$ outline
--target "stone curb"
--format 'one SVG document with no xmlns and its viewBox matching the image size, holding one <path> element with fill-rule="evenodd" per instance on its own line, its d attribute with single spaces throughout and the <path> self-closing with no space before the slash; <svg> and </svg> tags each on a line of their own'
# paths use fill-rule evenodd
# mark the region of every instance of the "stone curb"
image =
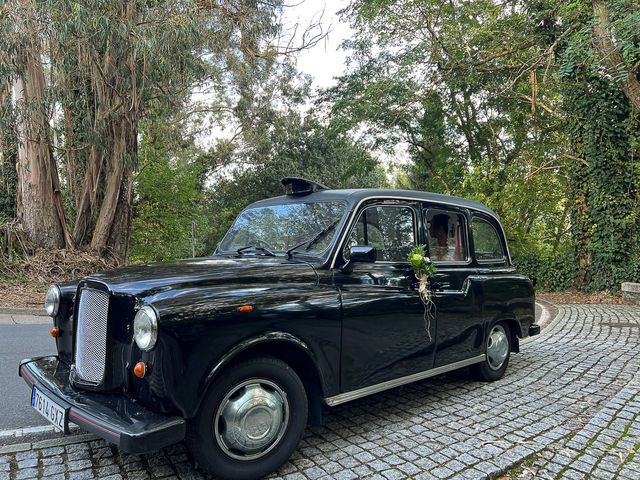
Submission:
<svg viewBox="0 0 640 480">
<path fill-rule="evenodd" d="M 41 449 L 67 445 L 91 441 L 99 439 L 94 434 L 80 434 L 78 435 L 65 436 L 63 437 L 50 439 L 33 442 L 29 442 L 0 446 L 0 455 L 13 453 L 37 449 Z"/>
<path fill-rule="evenodd" d="M 0 431 L 0 447 L 4 441 L 14 439 L 28 438 L 44 434 L 54 433 L 58 432 L 53 425 L 41 425 L 43 426 L 27 427 Z M 70 424 L 69 427 L 72 434 L 80 430 L 80 427 L 74 424 Z"/>
<path fill-rule="evenodd" d="M 550 302 L 541 300 L 537 300 L 540 306 L 544 309 L 546 308 L 549 314 L 549 318 L 545 325 L 541 327 L 543 331 L 548 331 L 555 327 L 560 320 L 561 317 L 559 308 L 557 305 Z"/>
<path fill-rule="evenodd" d="M 538 322 L 542 329 L 546 328 L 555 321 L 558 315 L 559 311 L 558 307 L 554 304 L 545 300 L 536 299 L 536 303 L 542 308 L 542 314 L 540 319 Z"/>
<path fill-rule="evenodd" d="M 541 334 L 533 337 L 530 336 L 520 340 L 520 345 L 526 345 L 537 340 L 541 337 L 556 324 L 560 317 L 559 310 L 557 306 L 547 301 L 536 299 L 536 304 L 541 308 L 542 312 L 540 319 L 536 322 L 541 326 Z"/>
<path fill-rule="evenodd" d="M 50 317 L 46 316 L 41 316 L 28 314 L 6 314 L 0 313 L 0 325 L 45 325 L 51 323 Z"/>
<path fill-rule="evenodd" d="M 27 315 L 47 317 L 46 313 L 43 308 L 37 308 L 15 307 L 0 307 L 0 315 Z"/>
<path fill-rule="evenodd" d="M 630 282 L 623 282 L 621 290 L 622 290 L 623 303 L 629 305 L 636 306 L 640 306 L 640 283 Z"/>
</svg>

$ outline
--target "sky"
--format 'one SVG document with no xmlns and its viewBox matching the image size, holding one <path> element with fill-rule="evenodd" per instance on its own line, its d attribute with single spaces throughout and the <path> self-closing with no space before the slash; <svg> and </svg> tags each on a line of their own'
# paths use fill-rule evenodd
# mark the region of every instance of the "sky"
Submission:
<svg viewBox="0 0 640 480">
<path fill-rule="evenodd" d="M 299 70 L 311 76 L 315 88 L 326 88 L 335 84 L 334 77 L 338 76 L 344 72 L 347 53 L 339 48 L 340 44 L 352 35 L 352 31 L 346 22 L 341 22 L 336 13 L 349 3 L 344 0 L 290 0 L 291 7 L 287 7 L 284 18 L 288 25 L 292 25 L 297 22 L 303 28 L 319 18 L 322 13 L 321 22 L 325 31 L 329 30 L 327 36 L 312 48 L 299 53 L 296 64 Z"/>
</svg>

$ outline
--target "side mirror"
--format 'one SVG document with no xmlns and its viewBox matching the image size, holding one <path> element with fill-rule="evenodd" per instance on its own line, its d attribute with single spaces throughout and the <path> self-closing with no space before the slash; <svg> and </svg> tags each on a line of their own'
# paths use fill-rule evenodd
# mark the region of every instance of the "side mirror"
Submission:
<svg viewBox="0 0 640 480">
<path fill-rule="evenodd" d="M 375 262 L 376 258 L 376 252 L 374 247 L 368 246 L 351 246 L 349 252 L 349 258 L 345 264 L 341 267 L 342 273 L 350 273 L 353 271 L 354 263 L 358 262 L 367 263 Z"/>
<path fill-rule="evenodd" d="M 376 258 L 376 252 L 374 247 L 368 246 L 351 246 L 350 249 L 350 256 L 349 260 L 352 262 L 375 262 Z"/>
</svg>

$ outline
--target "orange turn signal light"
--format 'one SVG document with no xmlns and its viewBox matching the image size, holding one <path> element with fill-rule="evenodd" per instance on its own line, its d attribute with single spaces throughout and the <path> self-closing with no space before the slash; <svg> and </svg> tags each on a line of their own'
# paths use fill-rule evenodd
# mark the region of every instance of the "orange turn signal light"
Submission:
<svg viewBox="0 0 640 480">
<path fill-rule="evenodd" d="M 146 364 L 143 362 L 139 362 L 134 366 L 133 371 L 135 376 L 139 378 L 144 378 L 146 374 L 147 370 Z"/>
<path fill-rule="evenodd" d="M 55 338 L 57 338 L 61 336 L 62 332 L 59 328 L 54 326 L 55 327 L 52 327 L 50 331 L 50 335 Z"/>
<path fill-rule="evenodd" d="M 253 311 L 254 307 L 250 305 L 244 305 L 237 308 L 239 309 L 236 309 L 240 312 L 249 312 Z"/>
</svg>

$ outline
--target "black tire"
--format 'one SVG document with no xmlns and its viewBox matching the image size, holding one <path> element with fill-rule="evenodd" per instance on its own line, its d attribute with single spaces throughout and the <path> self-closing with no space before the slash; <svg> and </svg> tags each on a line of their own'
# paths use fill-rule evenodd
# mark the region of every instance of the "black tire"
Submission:
<svg viewBox="0 0 640 480">
<path fill-rule="evenodd" d="M 259 357 L 240 362 L 227 368 L 210 387 L 204 398 L 197 416 L 188 423 L 187 444 L 196 462 L 206 471 L 220 478 L 237 479 L 253 479 L 261 477 L 277 469 L 287 461 L 299 443 L 307 424 L 308 406 L 306 393 L 303 385 L 296 373 L 285 363 L 273 357 Z M 279 401 L 283 396 L 289 411 L 283 405 L 282 418 L 288 419 L 279 423 L 278 436 L 261 452 L 251 454 L 231 448 L 225 443 L 226 418 L 224 414 L 226 406 L 244 396 L 249 389 L 263 388 L 265 392 L 272 387 Z M 229 412 L 235 413 L 234 409 L 230 407 Z M 214 417 L 218 420 L 214 428 Z M 244 425 L 245 418 L 238 423 Z M 273 424 L 267 429 L 271 433 Z M 257 428 L 264 428 L 263 422 Z M 247 429 L 247 435 L 254 433 Z"/>
<path fill-rule="evenodd" d="M 512 346 L 511 343 L 511 333 L 507 322 L 493 324 L 488 330 L 485 340 L 485 346 L 484 351 L 486 356 L 485 360 L 472 366 L 472 372 L 476 378 L 485 381 L 495 381 L 503 377 L 508 366 Z M 506 356 L 501 363 L 494 356 L 490 357 L 490 353 L 493 346 L 496 345 L 494 342 L 497 337 L 506 343 Z"/>
</svg>

